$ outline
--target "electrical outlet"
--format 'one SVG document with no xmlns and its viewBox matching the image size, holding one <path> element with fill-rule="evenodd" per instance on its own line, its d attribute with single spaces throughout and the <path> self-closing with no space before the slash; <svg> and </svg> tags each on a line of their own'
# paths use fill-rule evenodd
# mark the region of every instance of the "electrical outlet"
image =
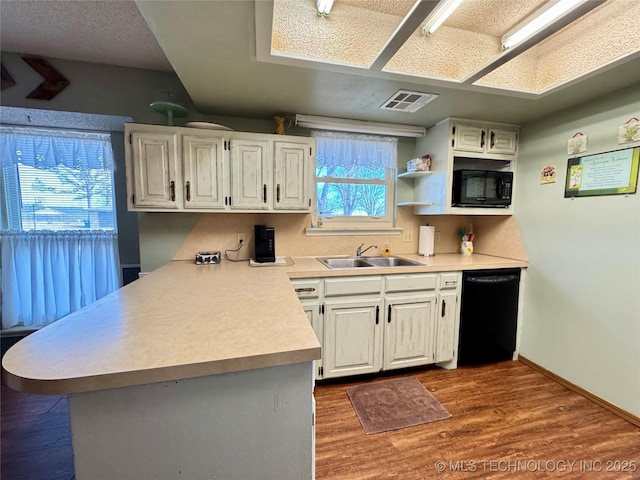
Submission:
<svg viewBox="0 0 640 480">
<path fill-rule="evenodd" d="M 410 231 L 405 231 L 407 230 L 403 231 L 403 242 L 411 242 L 412 240 L 412 232 Z"/>
<path fill-rule="evenodd" d="M 439 243 L 440 241 L 440 233 L 441 232 L 437 231 L 435 233 L 435 239 L 434 237 L 435 243 Z"/>
<path fill-rule="evenodd" d="M 239 246 L 245 246 L 245 233 L 237 233 L 237 241 Z"/>
</svg>

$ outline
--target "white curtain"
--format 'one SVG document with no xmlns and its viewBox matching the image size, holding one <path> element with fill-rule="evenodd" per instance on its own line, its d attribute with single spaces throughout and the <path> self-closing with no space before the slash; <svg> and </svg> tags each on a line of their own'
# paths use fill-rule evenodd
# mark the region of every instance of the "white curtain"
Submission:
<svg viewBox="0 0 640 480">
<path fill-rule="evenodd" d="M 355 166 L 373 168 L 397 168 L 397 137 L 384 137 L 319 131 L 315 131 L 311 134 L 316 140 L 316 161 L 318 166 L 337 167 L 344 167 L 348 169 Z"/>
<path fill-rule="evenodd" d="M 36 328 L 52 322 L 101 298 L 119 287 L 117 234 L 113 232 L 99 231 L 80 232 L 76 231 L 49 232 L 34 231 L 30 232 L 0 232 L 0 240 L 2 267 L 2 328 L 21 326 L 28 328 Z"/>
</svg>

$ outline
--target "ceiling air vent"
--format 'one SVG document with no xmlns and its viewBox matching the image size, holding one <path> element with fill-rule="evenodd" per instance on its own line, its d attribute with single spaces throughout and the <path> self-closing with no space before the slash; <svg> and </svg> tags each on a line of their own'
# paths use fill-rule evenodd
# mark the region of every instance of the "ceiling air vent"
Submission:
<svg viewBox="0 0 640 480">
<path fill-rule="evenodd" d="M 380 108 L 387 110 L 400 111 L 413 113 L 415 112 L 437 97 L 439 95 L 433 94 L 401 90 L 400 90 L 382 104 Z"/>
</svg>

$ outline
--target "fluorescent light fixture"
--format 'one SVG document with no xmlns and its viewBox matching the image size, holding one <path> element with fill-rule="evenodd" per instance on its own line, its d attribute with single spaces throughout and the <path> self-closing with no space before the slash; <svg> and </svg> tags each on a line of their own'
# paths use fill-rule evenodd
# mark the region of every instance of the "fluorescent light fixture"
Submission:
<svg viewBox="0 0 640 480">
<path fill-rule="evenodd" d="M 334 0 L 317 0 L 317 10 L 319 15 L 324 16 L 330 15 L 329 14 L 331 9 L 334 2 Z"/>
<path fill-rule="evenodd" d="M 567 14 L 576 7 L 587 0 L 559 0 L 555 2 L 551 2 L 534 13 L 534 15 L 526 19 L 519 25 L 511 31 L 504 35 L 501 40 L 503 49 L 508 49 L 524 41 L 539 32 L 550 24 Z"/>
<path fill-rule="evenodd" d="M 427 19 L 423 27 L 423 34 L 433 34 L 452 13 L 459 7 L 463 0 L 442 0 Z"/>
<path fill-rule="evenodd" d="M 326 130 L 341 131 L 357 133 L 376 134 L 404 137 L 420 137 L 425 135 L 426 131 L 425 127 L 410 125 L 395 124 L 370 121 L 363 121 L 339 118 L 327 117 L 308 115 L 296 114 L 296 126 Z"/>
</svg>

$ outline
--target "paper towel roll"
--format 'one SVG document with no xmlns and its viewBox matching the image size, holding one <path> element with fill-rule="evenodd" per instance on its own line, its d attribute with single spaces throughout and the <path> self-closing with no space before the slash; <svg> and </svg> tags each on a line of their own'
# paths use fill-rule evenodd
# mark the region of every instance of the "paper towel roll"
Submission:
<svg viewBox="0 0 640 480">
<path fill-rule="evenodd" d="M 419 241 L 418 254 L 425 256 L 434 256 L 435 232 L 435 226 L 420 226 L 419 235 Z"/>
</svg>

